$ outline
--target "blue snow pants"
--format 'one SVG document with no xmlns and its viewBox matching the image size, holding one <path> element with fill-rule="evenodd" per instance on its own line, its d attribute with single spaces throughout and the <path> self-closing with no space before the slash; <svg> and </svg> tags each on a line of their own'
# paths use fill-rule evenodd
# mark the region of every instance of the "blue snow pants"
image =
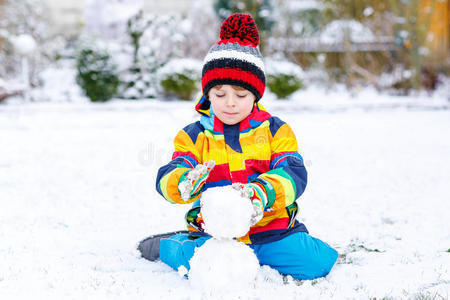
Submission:
<svg viewBox="0 0 450 300">
<path fill-rule="evenodd" d="M 296 279 L 312 279 L 326 276 L 330 271 L 337 259 L 338 255 L 337 251 L 332 248 L 327 244 L 318 239 L 311 236 L 305 232 L 296 232 L 280 240 L 263 244 L 249 245 L 253 250 L 259 260 L 260 265 L 267 265 L 285 275 L 290 275 Z M 176 270 L 182 265 L 189 269 L 190 268 L 189 261 L 194 254 L 195 248 L 203 245 L 211 236 L 201 236 L 194 239 L 187 234 L 177 234 L 169 238 L 162 239 L 160 243 L 160 259 L 167 264 Z"/>
</svg>

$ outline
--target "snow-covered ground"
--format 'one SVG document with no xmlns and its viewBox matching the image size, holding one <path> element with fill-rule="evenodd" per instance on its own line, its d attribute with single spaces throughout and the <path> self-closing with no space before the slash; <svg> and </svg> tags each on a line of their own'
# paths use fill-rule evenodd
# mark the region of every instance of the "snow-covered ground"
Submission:
<svg viewBox="0 0 450 300">
<path fill-rule="evenodd" d="M 291 125 L 296 133 L 309 173 L 309 182 L 306 193 L 299 200 L 300 209 L 299 220 L 306 224 L 311 234 L 331 244 L 341 253 L 338 263 L 326 278 L 301 282 L 286 278 L 267 268 L 262 268 L 254 286 L 228 295 L 206 295 L 192 288 L 189 281 L 160 262 L 150 262 L 140 258 L 135 248 L 138 241 L 149 235 L 184 228 L 184 216 L 187 206 L 169 204 L 155 192 L 155 178 L 158 167 L 170 160 L 172 141 L 177 131 L 196 118 L 192 103 L 153 101 L 134 102 L 116 101 L 104 104 L 76 103 L 57 103 L 13 104 L 0 106 L 0 299 L 236 299 L 356 299 L 391 298 L 398 299 L 447 299 L 450 295 L 450 140 L 448 136 L 450 125 L 450 110 L 445 98 L 422 99 L 386 97 L 369 92 L 355 100 L 345 94 L 308 91 L 297 94 L 296 100 L 278 102 L 268 99 L 266 107 Z"/>
</svg>

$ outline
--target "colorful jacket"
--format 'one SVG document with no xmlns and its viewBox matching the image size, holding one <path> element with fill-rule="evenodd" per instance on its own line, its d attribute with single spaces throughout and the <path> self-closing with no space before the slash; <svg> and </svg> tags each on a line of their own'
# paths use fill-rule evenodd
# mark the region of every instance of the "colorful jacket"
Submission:
<svg viewBox="0 0 450 300">
<path fill-rule="evenodd" d="M 256 181 L 263 185 L 268 196 L 268 203 L 265 209 L 264 216 L 257 224 L 252 227 L 247 235 L 238 239 L 246 243 L 262 243 L 277 240 L 288 234 L 299 231 L 307 231 L 303 224 L 294 221 L 297 207 L 295 201 L 304 192 L 307 182 L 307 174 L 302 158 L 298 152 L 297 140 L 289 125 L 278 118 L 270 115 L 259 103 L 255 103 L 254 109 L 248 117 L 236 125 L 227 125 L 223 123 L 216 117 L 211 109 L 203 109 L 206 99 L 202 96 L 197 103 L 196 110 L 202 115 L 200 120 L 185 127 L 176 136 L 174 142 L 175 150 L 172 157 L 172 161 L 159 169 L 156 182 L 156 189 L 165 199 L 172 203 L 187 203 L 181 199 L 178 189 L 179 178 L 187 171 L 199 164 L 213 159 L 216 164 L 206 182 L 206 188 L 230 185 L 235 182 L 246 183 Z M 187 215 L 188 228 L 192 231 L 200 230 L 202 220 L 198 199 L 191 199 L 195 203 L 193 208 Z"/>
</svg>

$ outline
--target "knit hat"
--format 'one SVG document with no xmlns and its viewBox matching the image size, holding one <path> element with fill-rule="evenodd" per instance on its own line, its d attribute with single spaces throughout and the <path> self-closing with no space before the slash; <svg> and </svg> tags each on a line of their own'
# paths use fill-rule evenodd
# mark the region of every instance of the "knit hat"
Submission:
<svg viewBox="0 0 450 300">
<path fill-rule="evenodd" d="M 202 88 L 204 96 L 208 99 L 208 93 L 211 88 L 217 85 L 222 85 L 226 84 L 240 86 L 252 92 L 255 96 L 257 101 L 263 96 L 265 88 L 265 76 L 263 59 L 260 52 L 257 47 L 259 44 L 259 35 L 257 27 L 253 18 L 248 14 L 233 14 L 224 21 L 221 27 L 220 36 L 220 41 L 213 45 L 204 59 L 202 74 Z M 209 101 L 203 104 L 209 106 Z"/>
</svg>

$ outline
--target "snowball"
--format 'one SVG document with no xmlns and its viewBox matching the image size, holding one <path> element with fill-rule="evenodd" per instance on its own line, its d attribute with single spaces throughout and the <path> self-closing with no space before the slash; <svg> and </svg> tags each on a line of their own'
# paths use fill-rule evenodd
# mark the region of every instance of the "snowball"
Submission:
<svg viewBox="0 0 450 300">
<path fill-rule="evenodd" d="M 260 268 L 258 260 L 252 249 L 243 243 L 230 239 L 219 240 L 212 238 L 205 242 L 202 246 L 196 249 L 194 255 L 190 261 L 189 281 L 194 288 L 212 291 L 223 291 L 226 289 L 243 289 L 248 288 L 255 284 L 257 275 Z"/>
<path fill-rule="evenodd" d="M 22 56 L 26 56 L 30 54 L 35 50 L 37 46 L 36 42 L 32 36 L 27 34 L 23 34 L 13 38 L 13 44 L 17 52 Z"/>
<path fill-rule="evenodd" d="M 251 202 L 248 198 L 241 197 L 239 192 L 228 185 L 227 187 L 211 188 L 203 193 L 201 201 L 201 210 L 204 222 L 205 223 L 204 228 L 206 232 L 217 238 L 228 238 L 241 237 L 248 233 L 251 223 L 251 217 L 253 212 L 253 208 Z"/>
</svg>

